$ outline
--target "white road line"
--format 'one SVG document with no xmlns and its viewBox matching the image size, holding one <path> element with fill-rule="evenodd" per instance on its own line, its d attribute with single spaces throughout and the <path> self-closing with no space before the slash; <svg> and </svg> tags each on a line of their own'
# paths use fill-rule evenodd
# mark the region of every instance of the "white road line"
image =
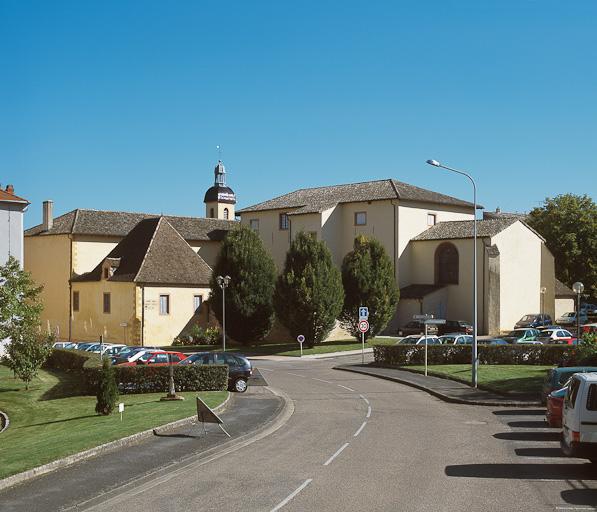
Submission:
<svg viewBox="0 0 597 512">
<path fill-rule="evenodd" d="M 312 380 L 314 380 L 325 383 L 329 384 L 333 384 L 332 382 L 325 380 L 317 378 L 312 378 Z"/>
<path fill-rule="evenodd" d="M 274 372 L 274 370 L 273 369 L 261 368 L 257 368 L 261 371 Z"/>
<path fill-rule="evenodd" d="M 343 385 L 339 384 L 336 384 L 340 387 L 352 392 L 355 392 L 355 390 Z"/>
<path fill-rule="evenodd" d="M 367 421 L 365 421 L 359 428 L 355 433 L 353 437 L 357 437 L 361 432 L 363 430 L 367 423 Z"/>
<path fill-rule="evenodd" d="M 275 507 L 271 510 L 271 512 L 275 512 L 279 510 L 287 504 L 307 486 L 311 483 L 313 479 L 307 479 L 307 480 L 286 498 Z"/>
<path fill-rule="evenodd" d="M 363 395 L 361 395 L 363 394 L 359 395 L 361 399 L 362 399 L 366 402 L 365 403 L 369 404 L 369 400 Z"/>
<path fill-rule="evenodd" d="M 349 443 L 345 443 L 342 447 L 335 452 L 324 464 L 324 466 L 326 466 L 330 464 L 348 445 L 349 447 Z"/>
<path fill-rule="evenodd" d="M 372 409 L 371 408 L 370 404 L 368 407 L 367 415 L 366 413 L 366 418 L 370 418 Z"/>
<path fill-rule="evenodd" d="M 296 373 L 286 372 L 290 375 L 296 376 L 298 377 L 305 378 L 305 375 L 295 374 Z"/>
</svg>

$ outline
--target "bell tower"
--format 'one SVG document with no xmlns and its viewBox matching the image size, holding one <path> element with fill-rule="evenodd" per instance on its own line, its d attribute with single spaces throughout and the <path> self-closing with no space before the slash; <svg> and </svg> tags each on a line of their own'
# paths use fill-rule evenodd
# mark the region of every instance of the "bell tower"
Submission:
<svg viewBox="0 0 597 512">
<path fill-rule="evenodd" d="M 220 159 L 214 169 L 214 185 L 208 189 L 203 200 L 206 206 L 206 217 L 229 220 L 235 220 L 235 209 L 236 199 L 235 194 L 232 189 L 226 186 L 226 170 L 221 160 Z"/>
</svg>

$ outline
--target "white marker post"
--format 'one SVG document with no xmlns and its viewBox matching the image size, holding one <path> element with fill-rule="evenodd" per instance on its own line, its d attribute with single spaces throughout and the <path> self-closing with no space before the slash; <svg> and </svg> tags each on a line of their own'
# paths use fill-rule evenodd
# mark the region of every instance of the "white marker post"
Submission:
<svg viewBox="0 0 597 512">
<path fill-rule="evenodd" d="M 118 408 L 121 418 L 121 422 L 123 421 L 124 403 L 120 403 L 118 404 Z"/>
<path fill-rule="evenodd" d="M 303 356 L 303 344 L 305 340 L 305 336 L 301 334 L 297 336 L 297 340 L 300 345 L 300 347 L 301 359 Z"/>
<path fill-rule="evenodd" d="M 359 309 L 359 330 L 361 331 L 362 345 L 362 364 L 364 364 L 365 335 L 365 334 L 369 329 L 368 317 L 369 315 L 368 307 L 362 306 Z"/>
</svg>

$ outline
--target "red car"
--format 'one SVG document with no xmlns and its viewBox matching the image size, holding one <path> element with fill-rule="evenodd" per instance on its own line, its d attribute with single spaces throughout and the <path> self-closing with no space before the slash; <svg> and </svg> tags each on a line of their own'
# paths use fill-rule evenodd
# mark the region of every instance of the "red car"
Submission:
<svg viewBox="0 0 597 512">
<path fill-rule="evenodd" d="M 547 399 L 546 421 L 550 427 L 561 428 L 562 426 L 562 411 L 564 398 L 568 387 L 566 386 L 550 393 Z"/>
<path fill-rule="evenodd" d="M 177 364 L 188 356 L 180 352 L 168 351 L 156 351 L 154 352 L 148 351 L 135 361 L 121 363 L 117 366 L 134 366 L 141 365 L 162 366 L 166 366 L 170 364 Z"/>
</svg>

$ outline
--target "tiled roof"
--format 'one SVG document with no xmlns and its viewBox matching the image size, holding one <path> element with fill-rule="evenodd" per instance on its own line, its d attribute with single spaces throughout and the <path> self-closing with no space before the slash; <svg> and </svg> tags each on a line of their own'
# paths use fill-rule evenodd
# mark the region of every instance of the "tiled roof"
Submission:
<svg viewBox="0 0 597 512">
<path fill-rule="evenodd" d="M 487 220 L 507 218 L 515 218 L 521 220 L 525 220 L 528 218 L 528 214 L 522 213 L 511 212 L 493 211 L 483 211 L 483 220 Z"/>
<path fill-rule="evenodd" d="M 110 253 L 106 258 L 119 260 L 119 264 L 109 281 L 120 281 L 150 284 L 197 285 L 208 285 L 211 275 L 211 269 L 205 262 L 187 243 L 168 221 L 166 217 L 147 219 L 140 221 Z M 101 261 L 91 272 L 73 278 L 72 282 L 99 281 L 102 277 L 102 267 L 105 260 Z"/>
<path fill-rule="evenodd" d="M 444 285 L 417 284 L 412 284 L 400 289 L 400 299 L 421 299 L 430 294 L 444 287 Z"/>
<path fill-rule="evenodd" d="M 25 199 L 15 195 L 5 190 L 0 189 L 0 201 L 5 202 L 15 202 L 29 204 L 29 203 L 30 202 Z"/>
<path fill-rule="evenodd" d="M 434 240 L 454 239 L 461 238 L 473 238 L 473 220 L 469 221 L 454 221 L 440 222 L 412 239 L 413 241 Z M 481 220 L 477 220 L 477 235 L 479 238 L 492 237 L 496 235 L 519 220 L 515 218 L 503 218 L 505 219 Z"/>
<path fill-rule="evenodd" d="M 298 190 L 258 204 L 241 209 L 237 213 L 245 213 L 259 211 L 279 209 L 296 209 L 292 214 L 311 213 L 317 213 L 341 203 L 369 201 L 391 199 L 399 199 L 405 201 L 419 201 L 437 204 L 472 207 L 472 203 L 449 196 L 390 179 L 376 181 L 312 188 Z"/>
<path fill-rule="evenodd" d="M 556 278 L 555 281 L 555 297 L 576 297 L 576 295 L 573 290 Z"/>
<path fill-rule="evenodd" d="M 53 228 L 45 232 L 41 224 L 24 231 L 26 236 L 57 234 L 71 234 L 125 237 L 141 220 L 160 216 L 153 214 L 106 211 L 83 209 L 77 209 L 53 219 Z M 204 240 L 214 240 L 219 241 L 223 239 L 226 233 L 236 225 L 236 221 L 207 218 L 171 216 L 164 216 L 167 221 L 187 240 L 199 241 Z"/>
</svg>

